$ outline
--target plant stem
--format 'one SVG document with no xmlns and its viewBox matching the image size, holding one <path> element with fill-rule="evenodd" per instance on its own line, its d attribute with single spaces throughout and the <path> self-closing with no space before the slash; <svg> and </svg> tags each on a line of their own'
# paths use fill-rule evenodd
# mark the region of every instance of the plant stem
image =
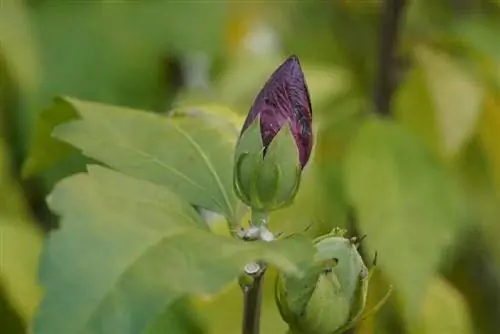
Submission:
<svg viewBox="0 0 500 334">
<path fill-rule="evenodd" d="M 257 262 L 255 263 L 249 263 L 244 270 L 246 276 L 251 278 L 251 282 L 247 283 L 240 283 L 244 296 L 244 309 L 242 329 L 243 334 L 260 334 L 260 321 L 262 298 L 262 288 L 266 267 L 265 263 Z M 247 238 L 243 238 L 250 242 L 257 240 L 266 241 L 270 241 L 274 240 L 274 236 L 267 228 L 268 213 L 252 210 L 251 214 L 250 229 L 246 231 Z M 254 230 L 258 233 L 252 233 L 248 233 Z"/>
<path fill-rule="evenodd" d="M 406 4 L 406 0 L 384 0 L 382 6 L 382 11 L 379 52 L 378 61 L 378 72 L 374 87 L 373 100 L 377 114 L 386 116 L 390 114 L 390 103 L 396 82 L 396 65 L 395 52 L 397 48 L 398 37 L 404 10 Z"/>
<path fill-rule="evenodd" d="M 264 276 L 266 268 L 262 267 L 256 274 L 250 275 L 254 278 L 252 284 L 243 287 L 244 301 L 244 311 L 242 329 L 242 334 L 260 334 L 260 319 L 262 299 L 262 287 Z"/>
<path fill-rule="evenodd" d="M 268 217 L 268 213 L 263 212 L 255 210 L 252 210 L 251 213 L 251 225 L 254 226 L 260 227 L 261 226 L 266 226 L 267 224 Z"/>
</svg>

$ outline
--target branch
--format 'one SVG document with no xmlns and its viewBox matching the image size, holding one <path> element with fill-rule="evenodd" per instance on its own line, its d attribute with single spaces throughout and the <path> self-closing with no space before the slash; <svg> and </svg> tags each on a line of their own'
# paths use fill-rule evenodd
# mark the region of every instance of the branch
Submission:
<svg viewBox="0 0 500 334">
<path fill-rule="evenodd" d="M 259 334 L 260 330 L 260 318 L 262 299 L 262 286 L 266 267 L 261 264 L 254 263 L 249 265 L 245 269 L 245 273 L 253 279 L 251 283 L 242 287 L 244 296 L 244 311 L 242 329 L 242 334 Z"/>
<path fill-rule="evenodd" d="M 396 68 L 395 59 L 396 61 L 395 53 L 397 49 L 398 38 L 402 17 L 407 0 L 384 0 L 382 7 L 382 12 L 380 36 L 380 45 L 378 59 L 378 73 L 375 82 L 373 100 L 376 111 L 379 115 L 387 116 L 390 115 L 390 102 L 395 86 L 395 74 Z"/>
<path fill-rule="evenodd" d="M 246 265 L 244 269 L 244 275 L 240 277 L 240 285 L 242 289 L 244 297 L 244 309 L 242 329 L 242 334 L 260 334 L 260 319 L 262 299 L 262 292 L 264 275 L 267 268 L 266 264 L 261 262 L 254 262 Z M 240 231 L 235 235 L 243 240 L 250 242 L 258 240 L 268 242 L 272 241 L 276 239 L 275 235 L 267 229 L 268 214 L 264 212 L 260 212 L 256 210 L 251 210 L 250 229 Z"/>
</svg>

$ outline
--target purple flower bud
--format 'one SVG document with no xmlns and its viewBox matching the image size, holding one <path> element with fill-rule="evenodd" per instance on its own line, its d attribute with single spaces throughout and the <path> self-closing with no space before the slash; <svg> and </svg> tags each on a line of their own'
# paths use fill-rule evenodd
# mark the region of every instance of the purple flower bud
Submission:
<svg viewBox="0 0 500 334">
<path fill-rule="evenodd" d="M 257 96 L 243 126 L 241 133 L 245 131 L 259 114 L 260 116 L 260 126 L 264 148 L 264 155 L 267 148 L 282 126 L 288 122 L 298 148 L 301 167 L 303 168 L 308 162 L 312 148 L 313 139 L 312 132 L 312 109 L 307 85 L 297 56 L 292 55 L 273 73 Z"/>
</svg>

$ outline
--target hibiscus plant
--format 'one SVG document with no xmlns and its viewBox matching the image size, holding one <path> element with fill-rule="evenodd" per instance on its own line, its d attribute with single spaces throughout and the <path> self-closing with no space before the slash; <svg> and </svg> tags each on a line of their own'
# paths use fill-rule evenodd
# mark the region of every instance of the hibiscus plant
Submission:
<svg viewBox="0 0 500 334">
<path fill-rule="evenodd" d="M 358 252 L 359 239 L 337 229 L 315 240 L 298 231 L 284 237 L 269 227 L 269 214 L 292 204 L 300 188 L 302 174 L 310 159 L 313 148 L 313 110 L 305 77 L 298 58 L 291 55 L 274 71 L 257 96 L 239 133 L 220 130 L 222 122 L 236 128 L 227 118 L 209 114 L 203 110 L 196 116 L 180 111 L 166 117 L 70 98 L 56 98 L 53 107 L 41 116 L 49 121 L 36 135 L 42 139 L 43 149 L 27 167 L 36 170 L 48 162 L 41 158 L 45 153 L 62 158 L 78 150 L 93 161 L 87 167 L 87 171 L 70 176 L 57 183 L 48 200 L 51 210 L 60 217 L 60 228 L 49 235 L 42 255 L 40 275 L 45 294 L 35 316 L 32 331 L 36 334 L 72 333 L 158 333 L 164 317 L 188 296 L 214 295 L 234 280 L 238 280 L 242 291 L 243 315 L 242 333 L 259 333 L 262 284 L 267 268 L 271 266 L 278 270 L 275 289 L 276 305 L 291 333 L 341 333 L 363 318 L 370 272 Z M 199 215 L 199 208 L 214 212 L 225 218 L 228 233 L 218 233 Z"/>
</svg>

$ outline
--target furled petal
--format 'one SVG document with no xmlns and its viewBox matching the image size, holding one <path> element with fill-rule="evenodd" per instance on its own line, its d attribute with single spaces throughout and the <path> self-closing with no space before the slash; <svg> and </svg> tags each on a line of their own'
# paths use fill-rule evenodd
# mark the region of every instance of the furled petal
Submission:
<svg viewBox="0 0 500 334">
<path fill-rule="evenodd" d="M 261 130 L 263 143 L 266 148 L 284 124 L 288 122 L 295 139 L 299 152 L 301 166 L 304 167 L 308 161 L 312 147 L 312 109 L 307 85 L 297 56 L 291 56 L 273 73 L 257 96 L 244 124 L 242 130 L 242 134 L 256 117 L 260 114 Z"/>
</svg>

